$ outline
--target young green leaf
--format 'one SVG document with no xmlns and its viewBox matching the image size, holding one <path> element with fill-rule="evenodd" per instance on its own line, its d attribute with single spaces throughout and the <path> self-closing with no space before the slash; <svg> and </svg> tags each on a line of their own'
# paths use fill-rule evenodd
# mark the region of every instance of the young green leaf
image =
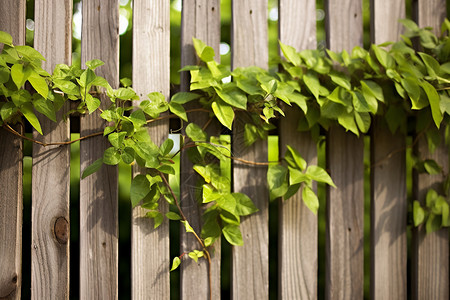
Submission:
<svg viewBox="0 0 450 300">
<path fill-rule="evenodd" d="M 139 175 L 135 176 L 132 180 L 130 188 L 130 199 L 133 207 L 135 207 L 143 198 L 149 194 L 150 190 L 150 185 L 148 180 L 145 175 Z"/>
<path fill-rule="evenodd" d="M 104 151 L 103 158 L 103 163 L 107 164 L 108 165 L 116 165 L 120 162 L 121 158 L 121 154 L 120 153 L 117 149 L 113 147 L 109 147 Z"/>
<path fill-rule="evenodd" d="M 100 169 L 103 164 L 103 158 L 99 158 L 90 165 L 84 170 L 82 174 L 81 179 L 83 179 L 92 174 L 96 172 Z"/>
<path fill-rule="evenodd" d="M 179 257 L 175 257 L 173 260 L 171 270 L 169 271 L 175 271 L 173 270 L 177 269 L 181 262 L 180 258 Z"/>
<path fill-rule="evenodd" d="M 305 185 L 303 187 L 302 193 L 302 197 L 303 201 L 308 208 L 316 215 L 319 207 L 319 201 L 316 194 L 314 192 L 309 186 Z"/>
<path fill-rule="evenodd" d="M 254 204 L 248 196 L 242 193 L 232 193 L 231 195 L 235 198 L 236 202 L 236 209 L 235 207 L 236 213 L 240 216 L 244 216 L 252 214 L 258 211 L 259 210 Z"/>
<path fill-rule="evenodd" d="M 1 43 L 5 44 L 9 46 L 13 46 L 13 43 L 12 36 L 6 32 L 2 31 L 0 31 L 0 43 Z"/>
<path fill-rule="evenodd" d="M 214 113 L 218 120 L 226 127 L 231 130 L 232 124 L 235 116 L 233 108 L 229 105 L 222 101 L 218 99 L 218 100 L 213 102 L 211 106 Z"/>
<path fill-rule="evenodd" d="M 167 218 L 171 220 L 176 220 L 174 221 L 180 220 L 182 219 L 180 215 L 174 212 L 167 212 L 166 215 Z"/>
<path fill-rule="evenodd" d="M 34 112 L 33 107 L 31 103 L 26 103 L 22 105 L 21 110 L 21 111 L 24 116 L 30 123 L 36 131 L 38 131 L 42 136 L 43 134 L 40 123 Z"/>
<path fill-rule="evenodd" d="M 238 246 L 242 246 L 243 244 L 242 234 L 238 225 L 234 225 L 230 224 L 225 226 L 222 230 L 223 234 L 225 238 L 231 245 Z"/>
<path fill-rule="evenodd" d="M 281 165 L 277 165 L 273 166 L 271 164 L 268 168 L 267 176 L 267 180 L 269 188 L 270 196 L 270 201 L 283 196 L 288 191 L 287 172 L 287 168 Z"/>
</svg>

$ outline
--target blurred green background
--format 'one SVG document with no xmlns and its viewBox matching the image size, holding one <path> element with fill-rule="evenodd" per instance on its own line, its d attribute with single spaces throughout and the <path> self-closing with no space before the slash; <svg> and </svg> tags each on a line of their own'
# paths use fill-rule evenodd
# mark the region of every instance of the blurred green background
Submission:
<svg viewBox="0 0 450 300">
<path fill-rule="evenodd" d="M 130 234 L 131 212 L 129 198 L 129 190 L 131 178 L 130 166 L 120 164 L 119 170 L 119 299 L 131 299 L 130 256 Z M 79 220 L 79 142 L 71 144 L 71 183 L 70 187 L 71 201 L 70 207 L 71 227 L 71 276 L 70 299 L 78 299 Z M 24 268 L 22 294 L 25 300 L 30 297 L 31 275 L 25 268 L 31 265 L 31 184 L 31 143 L 25 140 L 24 176 L 23 180 L 24 188 L 23 262 Z M 132 4 L 130 0 L 120 0 L 120 77 L 131 77 L 132 71 L 131 57 L 132 31 Z M 172 91 L 178 91 L 180 62 L 180 42 L 181 0 L 171 0 L 171 83 Z M 277 265 L 278 207 L 277 202 L 272 202 L 269 207 L 270 299 L 277 299 Z M 365 299 L 369 294 L 370 259 L 369 255 L 370 213 L 369 157 L 370 139 L 365 137 L 365 237 L 364 243 L 365 263 Z M 318 191 L 321 207 L 318 214 L 319 222 L 319 286 L 318 291 L 319 299 L 324 299 L 325 270 L 325 189 L 324 185 L 318 185 Z M 221 0 L 221 44 L 220 48 L 221 62 L 226 65 L 230 65 L 231 0 Z M 268 22 L 269 30 L 269 60 L 278 54 L 278 17 L 277 0 L 269 0 Z M 230 299 L 230 262 L 231 246 L 223 239 L 221 284 L 223 299 Z M 74 0 L 73 55 L 73 63 L 80 63 L 81 11 L 81 4 L 79 0 Z M 325 12 L 323 0 L 318 0 L 316 4 L 317 28 L 317 48 L 326 48 L 324 25 Z M 27 0 L 27 44 L 33 45 L 34 15 L 34 0 Z M 369 0 L 363 0 L 364 46 L 368 48 L 370 44 L 370 13 Z M 179 226 L 177 222 L 171 222 L 171 257 L 179 255 L 179 244 L 178 240 Z M 171 272 L 171 299 L 179 299 L 179 271 Z M 278 138 L 272 135 L 269 140 L 269 160 L 278 160 Z M 318 143 L 319 165 L 325 168 L 325 141 Z M 411 0 L 406 0 L 406 17 L 411 17 Z M 171 181 L 177 191 L 179 184 L 179 178 L 172 176 Z M 77 119 L 72 119 L 73 129 L 77 128 Z M 80 134 L 72 133 L 72 139 L 78 138 Z M 411 177 L 408 181 L 409 192 L 411 190 Z M 172 135 L 173 140 L 180 137 L 176 135 Z M 447 1 L 447 11 L 449 11 L 449 1 Z"/>
</svg>

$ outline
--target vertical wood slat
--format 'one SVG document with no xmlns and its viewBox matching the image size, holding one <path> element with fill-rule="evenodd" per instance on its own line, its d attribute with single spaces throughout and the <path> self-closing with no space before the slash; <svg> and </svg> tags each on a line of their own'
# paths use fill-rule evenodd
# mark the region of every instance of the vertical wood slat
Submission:
<svg viewBox="0 0 450 300">
<path fill-rule="evenodd" d="M 450 294 L 449 289 L 449 238 L 448 229 L 444 228 L 436 232 L 426 234 L 424 227 L 413 230 L 412 281 L 412 299 L 448 299 Z M 420 27 L 430 26 L 434 28 L 434 33 L 439 34 L 441 25 L 446 15 L 445 8 L 446 0 L 438 0 L 424 1 L 420 0 L 414 2 L 415 5 L 413 13 L 416 17 L 416 21 Z M 433 159 L 440 165 L 444 167 L 444 173 L 448 175 L 449 167 L 449 158 L 448 147 L 442 142 L 434 153 L 430 153 L 428 149 L 426 140 L 422 137 L 418 142 L 417 150 L 420 157 L 424 159 L 428 158 Z M 440 175 L 431 175 L 421 174 L 414 179 L 418 180 L 413 184 L 416 188 L 416 199 L 418 199 L 423 203 L 428 188 L 433 188 L 441 194 L 443 192 L 439 184 L 445 179 Z M 440 128 L 441 138 L 444 141 L 444 128 Z"/>
<path fill-rule="evenodd" d="M 70 178 L 70 146 L 52 146 L 44 147 L 34 144 L 33 149 L 32 185 L 32 299 L 48 299 L 52 298 L 63 299 L 69 299 L 69 206 L 70 196 L 69 192 Z M 40 0 L 35 2 L 35 29 L 34 46 L 46 59 L 42 67 L 51 74 L 57 63 L 71 64 L 72 11 L 72 1 L 44 1 Z M 70 141 L 70 130 L 69 121 L 63 121 L 63 116 L 67 111 L 67 104 L 57 115 L 58 123 L 55 123 L 44 116 L 38 115 L 44 135 L 42 136 L 34 130 L 33 138 L 45 143 L 57 141 Z"/>
<path fill-rule="evenodd" d="M 117 167 L 104 165 L 99 171 L 82 180 L 80 184 L 80 299 L 118 299 L 118 293 L 118 187 L 117 183 L 118 175 Z M 82 65 L 92 59 L 100 59 L 106 64 L 95 70 L 97 74 L 104 77 L 114 89 L 118 87 L 119 63 L 119 24 L 118 1 L 93 0 L 83 2 L 82 11 L 83 22 L 82 26 L 81 57 Z M 94 137 L 80 142 L 80 158 L 82 171 L 88 166 L 103 155 L 103 151 L 110 146 L 106 138 L 100 137 Z M 85 136 L 92 133 L 102 131 L 105 124 L 100 120 L 99 111 L 90 115 L 84 115 L 80 122 L 80 135 Z M 101 96 L 102 108 L 109 107 L 109 100 Z"/>
<path fill-rule="evenodd" d="M 279 299 L 317 299 L 318 254 L 318 229 L 317 218 L 303 203 L 300 190 L 295 196 L 285 201 L 280 198 L 279 209 Z M 315 1 L 279 0 L 279 38 L 282 43 L 292 46 L 298 50 L 311 49 L 316 49 L 316 22 Z M 286 148 L 284 144 L 288 144 L 298 150 L 308 164 L 317 165 L 317 145 L 313 140 L 309 132 L 299 132 L 291 129 L 298 121 L 300 114 L 298 107 L 294 112 L 290 107 L 285 117 L 281 118 L 279 127 L 280 137 L 280 156 L 285 154 Z"/>
<path fill-rule="evenodd" d="M 22 151 L 23 144 L 21 140 L 17 138 L 2 128 L 0 128 L 0 181 L 3 185 L 0 189 L 0 278 L 0 298 L 5 299 L 20 299 L 21 294 L 22 276 L 22 209 L 23 205 L 22 200 L 22 160 L 23 156 Z M 12 35 L 14 44 L 19 45 L 25 43 L 25 16 L 26 0 L 0 0 L 0 30 L 8 32 Z M 1 50 L 4 45 L 0 45 Z M 19 126 L 16 130 L 21 130 Z"/>
<path fill-rule="evenodd" d="M 327 165 L 331 176 L 336 184 L 337 188 L 328 187 L 326 237 L 326 299 L 363 299 L 364 270 L 363 244 L 364 214 L 364 172 L 363 157 L 364 147 L 362 137 L 358 138 L 353 133 L 346 133 L 342 127 L 330 127 L 327 138 Z M 355 0 L 331 0 L 326 3 L 327 47 L 334 51 L 350 50 L 355 46 L 362 46 L 362 2 Z"/>
<path fill-rule="evenodd" d="M 406 261 L 407 255 L 406 242 L 406 221 L 407 209 L 405 151 L 401 151 L 389 157 L 390 152 L 405 149 L 406 143 L 405 137 L 400 132 L 392 135 L 382 119 L 375 119 L 373 126 L 371 146 L 372 166 L 371 173 L 372 180 L 371 185 L 372 189 L 371 212 L 371 297 L 379 299 L 406 299 L 407 287 L 407 276 Z M 405 17 L 405 4 L 403 0 L 397 1 L 373 1 L 371 14 L 372 30 L 372 43 L 378 44 L 388 41 L 398 41 L 402 29 L 398 20 Z"/>
<path fill-rule="evenodd" d="M 181 66 L 198 64 L 198 59 L 193 44 L 192 37 L 198 38 L 214 49 L 216 55 L 215 60 L 220 61 L 219 49 L 220 39 L 220 0 L 184 0 L 182 7 L 181 50 Z M 220 299 L 220 266 L 221 244 L 219 239 L 214 244 L 215 252 L 211 252 L 212 256 L 211 275 L 213 285 L 209 288 L 208 275 L 208 268 L 206 260 L 202 259 L 197 263 L 193 262 L 187 255 L 183 256 L 183 261 L 181 265 L 181 299 L 208 299 L 210 288 L 212 293 L 212 299 Z M 202 210 L 198 205 L 196 198 L 196 184 L 198 177 L 194 171 L 185 151 L 182 151 L 180 157 L 181 168 L 180 181 L 180 204 L 187 219 L 196 232 L 200 232 L 202 222 L 201 218 Z M 184 226 L 181 226 L 181 234 L 180 253 L 189 252 L 200 247 L 198 242 L 191 233 L 186 233 Z M 189 121 L 193 122 L 202 127 L 208 122 L 210 116 L 201 112 L 188 114 Z M 220 125 L 214 120 L 205 130 L 208 134 L 217 136 L 220 132 Z M 181 72 L 181 91 L 189 91 L 189 72 Z M 193 108 L 191 104 L 187 108 Z"/>
<path fill-rule="evenodd" d="M 161 93 L 167 98 L 169 97 L 170 75 L 170 2 L 165 0 L 157 1 L 134 0 L 133 7 L 133 87 L 143 101 L 148 93 L 156 91 Z M 170 299 L 169 252 L 169 223 L 167 217 L 158 228 L 154 230 L 154 222 L 145 217 L 146 210 L 138 206 L 133 209 L 132 228 L 132 299 Z M 168 136 L 168 121 L 161 121 L 149 128 L 149 134 L 154 142 L 159 146 Z M 160 210 L 165 213 L 168 209 L 167 201 L 160 199 Z M 133 167 L 133 177 L 144 170 Z"/>
<path fill-rule="evenodd" d="M 233 184 L 234 192 L 241 192 L 248 195 L 253 201 L 259 210 L 256 214 L 241 219 L 241 229 L 244 245 L 232 247 L 232 299 L 268 299 L 269 286 L 268 273 L 268 193 L 266 179 L 267 168 L 244 165 L 235 161 L 233 165 Z M 260 0 L 254 1 L 244 0 L 232 2 L 232 37 L 231 41 L 232 51 L 231 68 L 244 67 L 254 65 L 264 68 L 268 67 L 268 28 L 267 19 L 268 7 L 267 0 Z M 243 136 L 245 119 L 243 115 L 236 114 L 235 124 L 232 143 L 233 155 L 251 161 L 263 162 L 268 160 L 267 141 L 258 141 L 250 147 L 244 147 Z"/>
</svg>

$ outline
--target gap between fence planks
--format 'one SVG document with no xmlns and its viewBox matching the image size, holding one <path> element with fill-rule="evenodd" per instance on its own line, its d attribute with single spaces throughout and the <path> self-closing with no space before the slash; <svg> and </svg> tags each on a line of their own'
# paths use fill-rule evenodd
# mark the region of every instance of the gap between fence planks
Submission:
<svg viewBox="0 0 450 300">
<path fill-rule="evenodd" d="M 448 299 L 450 294 L 449 289 L 449 232 L 447 227 L 433 233 L 426 233 L 424 226 L 413 231 L 412 256 L 412 278 L 411 283 L 412 291 L 412 299 Z M 417 22 L 420 27 L 430 26 L 434 29 L 434 33 L 440 35 L 440 27 L 446 16 L 445 9 L 446 0 L 433 0 L 425 1 L 421 0 L 413 2 L 413 14 Z M 444 128 L 440 128 L 441 144 L 433 154 L 429 152 L 426 141 L 424 137 L 420 139 L 415 150 L 423 159 L 430 158 L 435 160 L 439 165 L 444 166 L 443 172 L 448 175 L 449 169 L 449 151 L 448 146 L 444 144 Z M 441 195 L 443 191 L 437 182 L 441 182 L 445 179 L 440 175 L 433 175 L 417 174 L 414 178 L 415 198 L 424 203 L 426 192 L 428 188 L 434 188 Z"/>
<path fill-rule="evenodd" d="M 23 206 L 22 199 L 22 172 L 23 156 L 22 151 L 23 145 L 22 140 L 15 137 L 1 127 L 0 129 L 0 181 L 3 185 L 0 191 L 0 284 L 0 298 L 5 299 L 20 299 L 21 295 L 22 275 L 22 210 Z M 25 44 L 25 14 L 26 0 L 0 0 L 0 30 L 5 31 L 11 34 L 15 45 Z M 22 132 L 22 128 L 17 125 L 16 129 Z"/>
<path fill-rule="evenodd" d="M 103 165 L 99 171 L 80 181 L 80 299 L 118 299 L 118 175 L 117 167 Z M 95 58 L 101 60 L 106 64 L 96 69 L 97 75 L 102 76 L 110 83 L 113 88 L 118 88 L 119 75 L 119 3 L 115 1 L 92 0 L 83 2 L 82 11 L 83 18 L 81 48 L 81 62 L 84 67 L 85 62 Z M 100 136 L 81 141 L 80 146 L 80 153 L 81 171 L 103 155 L 103 151 L 110 146 L 108 140 Z M 80 135 L 84 136 L 104 129 L 104 122 L 100 119 L 98 110 L 91 115 L 82 116 L 80 122 Z M 102 107 L 108 107 L 110 101 L 105 97 L 101 95 Z"/>
<path fill-rule="evenodd" d="M 214 49 L 216 61 L 220 61 L 219 47 L 220 41 L 220 0 L 184 0 L 182 5 L 181 50 L 181 66 L 198 64 L 198 59 L 193 46 L 192 37 L 198 38 Z M 214 244 L 214 252 L 211 251 L 212 259 L 211 272 L 212 286 L 209 288 L 208 265 L 206 259 L 201 259 L 196 263 L 185 254 L 181 266 L 181 299 L 209 299 L 210 291 L 213 299 L 220 299 L 220 276 L 221 242 L 219 238 Z M 201 217 L 203 208 L 199 208 L 196 191 L 198 176 L 192 168 L 192 164 L 189 160 L 186 151 L 182 151 L 180 157 L 180 204 L 187 219 L 196 232 L 200 233 L 202 221 Z M 180 253 L 189 252 L 195 249 L 201 250 L 198 242 L 191 233 L 186 233 L 185 227 L 181 225 L 180 234 Z M 208 113 L 198 112 L 188 114 L 189 121 L 193 122 L 202 127 L 209 119 Z M 190 76 L 188 72 L 181 72 L 181 91 L 189 91 Z M 221 126 L 214 120 L 206 129 L 207 135 L 219 135 Z M 188 104 L 187 108 L 193 108 Z"/>
<path fill-rule="evenodd" d="M 241 219 L 241 229 L 244 246 L 233 246 L 232 251 L 232 299 L 268 299 L 269 285 L 268 270 L 268 202 L 269 198 L 266 179 L 267 168 L 244 165 L 234 161 L 233 166 L 233 184 L 234 192 L 241 192 L 246 194 L 252 199 L 259 211 L 253 215 Z M 232 1 L 232 57 L 231 62 L 232 68 L 251 66 L 252 65 L 264 68 L 268 67 L 268 47 L 267 0 L 243 1 Z M 244 132 L 245 114 L 236 114 L 233 132 L 232 149 L 235 156 L 251 161 L 268 161 L 267 141 L 258 141 L 250 147 L 245 147 L 243 138 Z"/>
<path fill-rule="evenodd" d="M 32 299 L 69 299 L 69 244 L 70 232 L 69 209 L 70 195 L 69 191 L 70 179 L 70 146 L 59 146 L 43 147 L 33 143 L 32 186 L 32 272 L 31 293 Z M 72 46 L 72 0 L 63 1 L 55 0 L 50 1 L 36 0 L 35 5 L 35 27 L 34 46 L 46 59 L 42 66 L 47 72 L 52 73 L 56 64 L 60 63 L 71 64 Z M 63 122 L 63 116 L 68 110 L 68 103 L 57 114 L 58 124 L 37 113 L 44 135 L 40 135 L 37 131 L 33 130 L 33 138 L 41 142 L 70 141 L 70 131 L 69 120 Z"/>
<path fill-rule="evenodd" d="M 161 92 L 168 100 L 170 83 L 170 2 L 165 0 L 154 1 L 134 0 L 133 5 L 133 88 L 142 100 L 147 99 L 146 95 L 151 92 Z M 154 230 L 154 222 L 145 216 L 147 210 L 138 206 L 132 210 L 132 299 L 170 299 L 169 222 L 165 217 L 163 222 L 158 228 Z M 168 119 L 150 125 L 148 130 L 153 142 L 159 145 L 168 137 Z M 168 204 L 165 199 L 161 197 L 159 210 L 165 214 L 168 210 Z M 133 177 L 141 172 L 145 173 L 145 169 L 133 166 Z M 138 100 L 133 105 L 139 105 Z"/>
<path fill-rule="evenodd" d="M 364 215 L 364 172 L 363 157 L 364 147 L 362 137 L 358 138 L 352 133 L 346 133 L 342 127 L 334 126 L 329 129 L 327 136 L 327 166 L 331 176 L 336 184 L 337 188 L 328 187 L 326 230 L 326 288 L 325 295 L 326 299 L 363 299 L 364 270 L 363 253 L 364 225 L 363 221 Z M 350 50 L 356 46 L 362 46 L 362 1 L 344 0 L 331 0 L 327 2 L 326 13 L 327 47 L 334 51 Z"/>
<path fill-rule="evenodd" d="M 300 191 L 288 200 L 279 199 L 279 255 L 278 262 L 279 278 L 278 295 L 279 299 L 317 299 L 318 269 L 318 226 L 317 217 L 303 203 Z M 316 8 L 315 1 L 279 0 L 279 36 L 282 43 L 292 46 L 298 51 L 309 49 L 316 49 Z M 279 132 L 280 146 L 279 154 L 282 158 L 287 148 L 283 145 L 288 144 L 299 151 L 308 164 L 317 165 L 317 145 L 309 132 L 300 132 L 291 129 L 298 121 L 301 115 L 300 109 L 288 107 L 285 117 L 280 119 Z"/>
</svg>

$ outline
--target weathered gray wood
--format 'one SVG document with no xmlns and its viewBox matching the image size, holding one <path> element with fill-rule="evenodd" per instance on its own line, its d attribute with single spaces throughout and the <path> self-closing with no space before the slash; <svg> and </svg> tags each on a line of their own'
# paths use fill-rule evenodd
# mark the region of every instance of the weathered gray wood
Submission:
<svg viewBox="0 0 450 300">
<path fill-rule="evenodd" d="M 448 299 L 450 294 L 449 289 L 449 239 L 448 229 L 442 229 L 436 232 L 427 234 L 424 227 L 413 230 L 412 281 L 412 299 Z M 414 13 L 416 17 L 416 21 L 420 27 L 430 26 L 434 28 L 434 33 L 439 34 L 441 25 L 446 15 L 445 4 L 445 0 L 436 0 L 422 1 L 415 1 Z M 423 137 L 419 140 L 417 149 L 419 157 L 434 159 L 439 164 L 444 167 L 444 173 L 448 175 L 449 165 L 449 158 L 448 147 L 443 144 L 433 153 L 429 153 L 426 140 Z M 443 193 L 438 183 L 444 180 L 443 175 L 432 175 L 421 174 L 415 178 L 414 188 L 416 186 L 415 195 L 415 199 L 419 199 L 423 203 L 428 188 L 435 188 L 439 193 Z M 441 129 L 441 135 L 443 141 L 444 129 Z"/>
<path fill-rule="evenodd" d="M 302 202 L 301 191 L 286 201 L 280 200 L 279 207 L 279 269 L 279 299 L 317 299 L 318 259 L 318 232 L 317 217 Z M 316 6 L 314 1 L 279 0 L 279 37 L 281 42 L 294 47 L 298 50 L 311 49 L 316 49 Z M 279 130 L 280 138 L 280 156 L 284 155 L 287 144 L 298 150 L 308 164 L 317 165 L 317 145 L 312 139 L 310 133 L 293 131 L 301 114 L 299 109 L 294 110 L 287 108 L 286 117 L 280 120 Z"/>
<path fill-rule="evenodd" d="M 118 299 L 118 221 L 117 200 L 118 196 L 117 177 L 117 167 L 108 166 L 104 165 L 98 172 L 80 181 L 80 299 Z M 119 56 L 119 26 L 118 1 L 108 0 L 83 1 L 82 12 L 83 19 L 82 32 L 82 49 L 81 58 L 82 64 L 92 59 L 100 59 L 106 64 L 96 69 L 96 73 L 107 80 L 113 88 L 117 88 L 118 84 L 119 66 L 118 62 Z M 106 138 L 100 137 L 95 137 L 81 141 L 80 148 L 81 171 L 103 155 L 103 151 L 110 146 Z M 80 123 L 81 136 L 102 131 L 105 125 L 100 121 L 99 112 L 82 116 Z M 102 107 L 109 107 L 108 99 L 101 97 Z"/>
<path fill-rule="evenodd" d="M 214 49 L 216 54 L 215 60 L 220 61 L 219 49 L 220 39 L 220 0 L 184 0 L 182 14 L 181 47 L 181 66 L 194 65 L 199 62 L 193 46 L 192 37 L 198 38 Z M 208 266 L 206 260 L 201 259 L 198 264 L 193 261 L 185 254 L 181 267 L 181 299 L 208 299 L 211 290 L 213 299 L 220 299 L 220 266 L 221 244 L 219 240 L 215 242 L 211 268 L 212 287 L 209 287 L 208 274 Z M 181 155 L 180 194 L 181 206 L 187 219 L 196 232 L 200 232 L 202 222 L 201 217 L 203 209 L 199 207 L 196 198 L 195 190 L 198 177 L 192 169 L 192 164 L 187 157 L 186 152 L 182 150 Z M 200 245 L 191 233 L 186 233 L 184 226 L 181 226 L 181 238 L 180 253 L 191 251 L 195 249 L 200 249 Z M 210 120 L 207 113 L 188 113 L 189 120 L 202 127 Z M 206 129 L 207 134 L 217 136 L 220 132 L 220 127 L 217 121 L 212 121 Z M 184 71 L 181 75 L 181 90 L 189 91 L 189 73 Z M 188 109 L 195 107 L 192 105 L 188 105 Z"/>
<path fill-rule="evenodd" d="M 392 135 L 383 121 L 376 119 L 371 144 L 372 166 L 371 238 L 371 297 L 375 299 L 406 299 L 407 279 L 406 260 L 407 256 L 406 243 L 406 221 L 407 209 L 405 167 L 405 151 L 399 150 L 405 148 L 405 138 L 400 134 Z M 405 7 L 404 0 L 399 1 L 373 1 L 371 14 L 372 30 L 372 42 L 377 44 L 387 41 L 394 41 L 398 40 L 402 29 L 397 21 L 405 17 Z M 387 156 L 394 151 L 399 151 L 394 155 Z"/>
<path fill-rule="evenodd" d="M 326 237 L 326 299 L 361 299 L 363 295 L 363 238 L 364 197 L 363 180 L 364 176 L 363 155 L 363 138 L 357 138 L 354 134 L 345 132 L 342 127 L 331 127 L 328 133 L 327 146 L 327 164 L 329 172 L 337 187 L 328 189 Z M 362 2 L 355 0 L 331 0 L 326 2 L 326 13 L 327 47 L 334 51 L 350 50 L 355 46 L 362 46 Z"/>
<path fill-rule="evenodd" d="M 167 98 L 169 97 L 170 77 L 170 1 L 141 1 L 133 1 L 133 87 L 143 101 L 148 93 L 156 91 L 161 93 Z M 158 228 L 154 230 L 154 223 L 149 218 L 145 218 L 146 210 L 136 206 L 133 210 L 132 227 L 132 299 L 170 299 L 169 252 L 169 223 L 167 217 Z M 149 133 L 156 144 L 160 145 L 168 137 L 168 121 L 161 121 L 149 128 Z M 167 202 L 162 198 L 160 202 L 160 210 L 165 213 L 168 209 Z M 141 172 L 140 168 L 133 167 L 133 176 Z"/>
<path fill-rule="evenodd" d="M 406 261 L 407 257 L 406 240 L 406 222 L 407 210 L 406 179 L 405 136 L 400 133 L 392 135 L 383 120 L 375 119 L 373 126 L 371 147 L 372 165 L 371 170 L 372 174 L 371 191 L 372 196 L 371 209 L 371 291 L 372 299 L 406 299 L 407 293 L 407 278 Z"/>
<path fill-rule="evenodd" d="M 250 166 L 234 161 L 233 166 L 233 184 L 234 192 L 246 193 L 260 210 L 256 214 L 241 219 L 241 230 L 244 243 L 243 247 L 235 246 L 232 250 L 232 299 L 268 299 L 268 193 L 266 179 L 267 168 L 259 166 Z M 232 68 L 255 65 L 267 69 L 268 54 L 267 9 L 267 0 L 253 1 L 232 1 Z M 236 118 L 232 143 L 233 155 L 250 161 L 263 162 L 268 160 L 267 142 L 259 141 L 249 147 L 245 146 L 243 140 L 244 124 L 248 121 L 243 114 L 236 114 Z"/>
<path fill-rule="evenodd" d="M 329 188 L 327 208 L 326 243 L 326 299 L 363 299 L 363 242 L 364 192 L 363 188 L 364 178 L 363 151 L 363 140 L 352 134 L 347 133 L 340 127 L 332 127 L 328 135 L 327 144 L 327 157 L 328 169 L 337 188 Z"/>
<path fill-rule="evenodd" d="M 20 299 L 21 294 L 22 274 L 22 194 L 22 143 L 21 139 L 17 138 L 2 128 L 0 128 L 0 181 L 3 185 L 0 189 L 0 278 L 0 299 Z M 8 32 L 12 35 L 14 44 L 25 44 L 25 14 L 26 0 L 0 0 L 0 30 Z M 17 126 L 16 129 L 22 132 L 22 128 Z M 3 44 L 1 44 L 0 49 L 3 49 Z"/>
<path fill-rule="evenodd" d="M 413 230 L 412 257 L 412 299 L 449 299 L 449 232 L 447 228 L 431 233 L 426 233 L 424 226 L 422 226 Z M 434 159 L 439 165 L 443 166 L 443 173 L 436 175 L 422 174 L 416 175 L 413 186 L 415 187 L 415 198 L 424 203 L 426 194 L 429 188 L 436 190 L 439 194 L 443 194 L 442 183 L 445 179 L 442 174 L 448 174 L 449 168 L 449 158 L 448 147 L 444 145 L 439 146 L 434 153 L 430 153 L 424 135 L 419 140 L 416 153 L 421 159 Z"/>
<path fill-rule="evenodd" d="M 32 183 L 32 287 L 32 299 L 69 299 L 69 241 L 70 229 L 69 222 L 70 148 L 66 146 L 51 146 L 45 147 L 35 144 L 33 148 Z M 51 73 L 57 63 L 71 64 L 72 1 L 44 1 L 40 0 L 35 2 L 35 28 L 34 47 L 47 59 L 43 64 L 43 68 Z M 63 121 L 63 115 L 67 110 L 67 106 L 58 113 L 58 123 L 53 122 L 43 115 L 38 115 L 44 135 L 42 137 L 37 131 L 32 132 L 34 139 L 45 143 L 70 140 L 70 132 L 69 121 Z"/>
</svg>

